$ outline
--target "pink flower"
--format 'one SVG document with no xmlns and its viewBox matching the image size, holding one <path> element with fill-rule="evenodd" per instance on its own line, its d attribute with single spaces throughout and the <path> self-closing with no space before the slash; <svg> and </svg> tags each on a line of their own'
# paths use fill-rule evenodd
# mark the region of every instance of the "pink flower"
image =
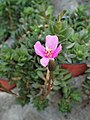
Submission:
<svg viewBox="0 0 90 120">
<path fill-rule="evenodd" d="M 61 43 L 58 47 L 58 37 L 56 35 L 52 36 L 51 35 L 47 35 L 46 37 L 46 41 L 45 46 L 47 47 L 42 46 L 40 42 L 38 40 L 35 44 L 34 47 L 36 54 L 42 57 L 40 61 L 41 65 L 43 65 L 45 68 L 48 64 L 50 59 L 54 60 L 54 58 L 56 58 L 61 50 L 62 50 L 62 48 Z"/>
</svg>

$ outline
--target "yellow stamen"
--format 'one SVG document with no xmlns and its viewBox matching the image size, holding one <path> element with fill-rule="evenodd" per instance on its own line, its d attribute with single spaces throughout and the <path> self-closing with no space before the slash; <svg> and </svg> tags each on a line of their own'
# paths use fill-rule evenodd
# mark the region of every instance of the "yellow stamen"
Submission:
<svg viewBox="0 0 90 120">
<path fill-rule="evenodd" d="M 46 57 L 47 57 L 51 58 L 52 56 L 52 50 L 54 50 L 50 48 L 46 48 L 44 51 Z"/>
</svg>

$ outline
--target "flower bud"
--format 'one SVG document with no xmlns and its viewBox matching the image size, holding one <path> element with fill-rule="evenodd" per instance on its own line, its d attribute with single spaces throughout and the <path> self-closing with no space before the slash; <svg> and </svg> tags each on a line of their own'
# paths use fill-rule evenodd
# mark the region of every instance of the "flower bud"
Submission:
<svg viewBox="0 0 90 120">
<path fill-rule="evenodd" d="M 54 71 L 56 66 L 56 65 L 55 61 L 50 59 L 49 61 L 48 68 L 50 71 Z"/>
</svg>

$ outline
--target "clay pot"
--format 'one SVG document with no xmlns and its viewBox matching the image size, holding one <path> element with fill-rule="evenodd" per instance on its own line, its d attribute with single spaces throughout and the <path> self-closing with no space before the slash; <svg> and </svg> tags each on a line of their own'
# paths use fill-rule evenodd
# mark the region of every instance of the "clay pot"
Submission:
<svg viewBox="0 0 90 120">
<path fill-rule="evenodd" d="M 16 84 L 10 85 L 8 81 L 4 79 L 0 78 L 0 83 L 5 89 L 6 87 L 6 90 L 10 90 L 16 87 Z M 0 87 L 0 91 L 5 91 L 4 89 Z"/>
<path fill-rule="evenodd" d="M 83 63 L 79 64 L 61 64 L 61 68 L 67 69 L 72 75 L 74 77 L 76 77 L 80 75 L 84 74 L 87 69 L 87 67 L 86 63 Z"/>
</svg>

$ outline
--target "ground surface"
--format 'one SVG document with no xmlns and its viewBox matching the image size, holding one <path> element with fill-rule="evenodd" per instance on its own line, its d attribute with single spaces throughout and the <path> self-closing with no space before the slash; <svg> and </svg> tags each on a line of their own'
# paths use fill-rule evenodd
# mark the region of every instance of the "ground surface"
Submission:
<svg viewBox="0 0 90 120">
<path fill-rule="evenodd" d="M 24 106 L 25 107 L 21 107 L 21 106 L 16 104 L 15 102 L 15 98 L 11 95 L 9 95 L 5 93 L 0 92 L 0 120 L 90 120 L 90 105 L 85 106 L 87 107 L 82 108 L 81 105 L 76 106 L 73 110 L 72 108 L 72 112 L 67 114 L 62 114 L 62 113 L 58 111 L 57 107 L 54 106 L 56 105 L 52 105 L 48 107 L 45 111 L 39 112 L 34 109 L 36 108 L 31 107 L 33 106 L 29 104 Z"/>
<path fill-rule="evenodd" d="M 72 111 L 71 113 L 68 113 L 68 115 L 63 114 L 60 112 L 59 112 L 57 108 L 54 104 L 48 107 L 45 111 L 39 112 L 38 112 L 32 107 L 33 106 L 29 104 L 23 107 L 23 109 L 19 104 L 18 106 L 15 102 L 15 98 L 11 95 L 1 92 L 0 93 L 0 120 L 90 120 L 90 105 L 85 106 L 87 107 L 82 108 L 81 105 L 77 105 Z M 52 0 L 52 1 L 55 6 L 55 10 L 54 15 L 58 16 L 56 15 L 63 9 L 72 9 L 72 10 L 78 6 L 78 5 L 77 1 L 82 2 L 79 0 Z M 85 5 L 87 1 L 86 0 L 82 0 Z"/>
</svg>

